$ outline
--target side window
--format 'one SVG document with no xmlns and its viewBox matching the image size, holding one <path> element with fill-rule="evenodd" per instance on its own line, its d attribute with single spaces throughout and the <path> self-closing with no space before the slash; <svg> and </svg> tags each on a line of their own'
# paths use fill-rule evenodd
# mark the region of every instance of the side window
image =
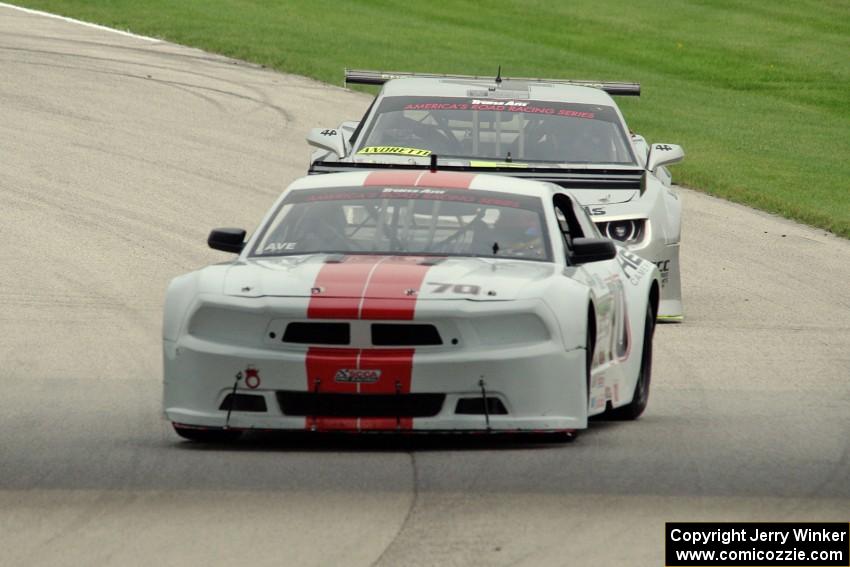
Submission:
<svg viewBox="0 0 850 567">
<path fill-rule="evenodd" d="M 368 108 L 361 119 L 356 128 L 349 139 L 349 143 L 353 146 L 355 143 L 359 135 L 377 100 L 377 95 L 370 104 Z"/>
<path fill-rule="evenodd" d="M 570 233 L 569 226 L 563 211 L 559 206 L 555 206 L 555 214 L 558 224 L 561 235 L 567 248 L 570 249 L 572 246 Z"/>
<path fill-rule="evenodd" d="M 570 198 L 563 194 L 556 194 L 553 198 L 553 202 L 555 215 L 565 248 L 567 252 L 568 261 L 572 255 L 573 239 L 583 237 L 584 233 L 579 222 L 576 218 Z"/>
</svg>

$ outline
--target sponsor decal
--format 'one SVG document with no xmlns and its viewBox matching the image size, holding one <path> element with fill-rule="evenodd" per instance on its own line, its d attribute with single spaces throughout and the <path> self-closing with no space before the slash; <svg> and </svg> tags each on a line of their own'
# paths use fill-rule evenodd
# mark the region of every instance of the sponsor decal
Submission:
<svg viewBox="0 0 850 567">
<path fill-rule="evenodd" d="M 619 263 L 630 283 L 637 285 L 643 277 L 650 269 L 650 263 L 645 261 L 638 256 L 624 249 L 621 249 L 618 258 Z"/>
<path fill-rule="evenodd" d="M 470 167 L 488 168 L 528 168 L 528 163 L 506 162 L 486 161 L 480 160 L 470 160 Z"/>
<path fill-rule="evenodd" d="M 469 103 L 412 103 L 404 106 L 404 110 L 469 110 Z"/>
<path fill-rule="evenodd" d="M 381 371 L 377 369 L 347 369 L 343 368 L 336 371 L 334 378 L 335 381 L 341 383 L 374 383 L 378 381 L 381 375 Z"/>
<path fill-rule="evenodd" d="M 528 102 L 511 100 L 486 100 L 472 99 L 472 105 L 495 105 L 509 107 L 528 107 L 529 103 Z"/>
<path fill-rule="evenodd" d="M 434 111 L 432 110 L 452 111 L 456 110 L 461 111 L 470 110 L 508 112 L 518 112 L 528 114 L 542 114 L 573 118 L 595 119 L 596 113 L 563 108 L 560 104 L 553 105 L 540 101 L 528 101 L 485 99 L 473 98 L 463 102 L 431 102 L 409 103 L 402 108 L 406 110 Z"/>
<path fill-rule="evenodd" d="M 383 146 L 372 146 L 363 148 L 356 153 L 361 154 L 381 154 L 404 155 L 422 157 L 426 157 L 430 155 L 432 151 L 428 150 L 405 147 Z"/>
<path fill-rule="evenodd" d="M 671 151 L 673 148 L 671 146 L 664 144 L 658 144 L 654 146 L 656 150 L 665 151 Z"/>
<path fill-rule="evenodd" d="M 294 250 L 298 242 L 269 242 L 263 249 L 264 252 L 274 252 L 288 250 Z"/>
</svg>

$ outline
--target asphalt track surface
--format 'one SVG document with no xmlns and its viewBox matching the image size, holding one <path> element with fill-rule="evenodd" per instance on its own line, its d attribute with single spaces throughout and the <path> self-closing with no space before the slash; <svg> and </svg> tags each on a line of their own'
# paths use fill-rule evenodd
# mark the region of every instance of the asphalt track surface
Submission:
<svg viewBox="0 0 850 567">
<path fill-rule="evenodd" d="M 286 183 L 305 172 L 309 152 L 302 138 L 308 128 L 360 117 L 370 97 L 162 42 L 151 42 L 0 7 L 0 400 L 0 562 L 4 565 L 662 565 L 664 521 L 713 520 L 850 520 L 850 241 L 686 190 L 683 253 L 686 323 L 658 327 L 651 407 L 636 423 L 596 424 L 571 444 L 446 440 L 252 438 L 235 447 L 205 447 L 179 440 L 161 418 L 160 322 L 164 290 L 171 277 L 228 256 L 204 248 L 208 229 L 218 225 L 252 228 Z"/>
</svg>

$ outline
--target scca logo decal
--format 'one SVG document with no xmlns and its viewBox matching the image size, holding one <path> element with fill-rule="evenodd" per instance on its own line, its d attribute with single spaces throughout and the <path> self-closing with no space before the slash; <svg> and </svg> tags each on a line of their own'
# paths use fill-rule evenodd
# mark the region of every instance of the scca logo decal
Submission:
<svg viewBox="0 0 850 567">
<path fill-rule="evenodd" d="M 367 369 L 339 369 L 336 373 L 334 379 L 336 382 L 345 383 L 374 383 L 378 381 L 381 374 L 381 370 Z"/>
</svg>

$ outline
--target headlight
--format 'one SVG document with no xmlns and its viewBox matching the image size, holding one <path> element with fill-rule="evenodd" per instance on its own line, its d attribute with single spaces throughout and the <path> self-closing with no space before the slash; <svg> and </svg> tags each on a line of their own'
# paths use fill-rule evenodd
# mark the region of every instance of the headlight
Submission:
<svg viewBox="0 0 850 567">
<path fill-rule="evenodd" d="M 613 221 L 608 223 L 606 227 L 606 235 L 610 238 L 625 242 L 634 239 L 636 228 L 636 223 L 631 220 L 626 220 L 624 221 Z"/>
<path fill-rule="evenodd" d="M 596 223 L 599 229 L 606 237 L 629 244 L 635 244 L 639 242 L 643 239 L 645 230 L 645 219 L 628 219 L 624 220 L 619 220 Z"/>
</svg>

